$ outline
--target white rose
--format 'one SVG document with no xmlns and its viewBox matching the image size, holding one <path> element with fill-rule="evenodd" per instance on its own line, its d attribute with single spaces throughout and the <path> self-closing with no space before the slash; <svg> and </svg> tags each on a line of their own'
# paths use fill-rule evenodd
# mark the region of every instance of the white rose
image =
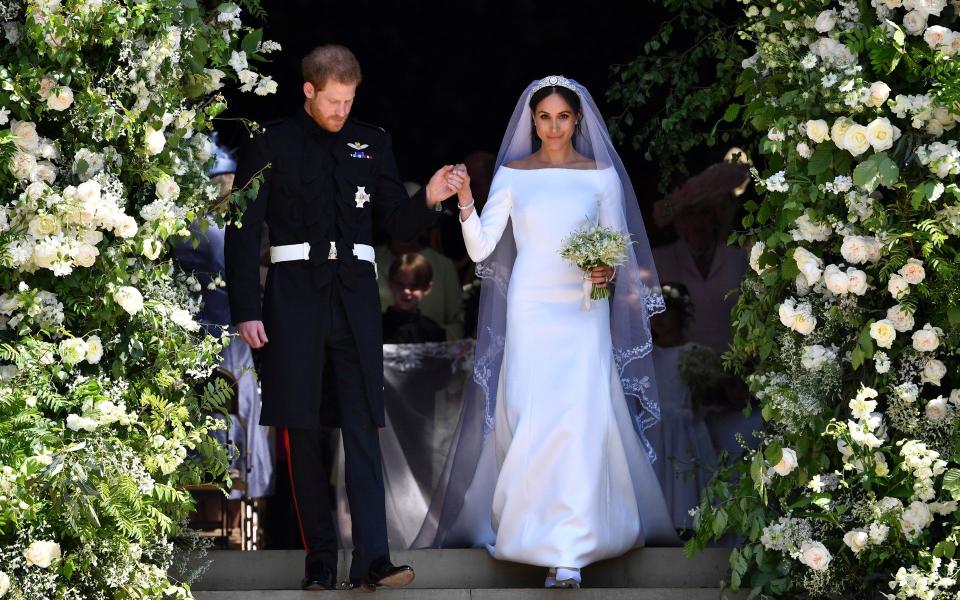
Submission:
<svg viewBox="0 0 960 600">
<path fill-rule="evenodd" d="M 798 465 L 797 456 L 795 451 L 789 448 L 783 448 L 781 458 L 777 464 L 772 467 L 780 476 L 788 476 Z"/>
<path fill-rule="evenodd" d="M 943 378 L 947 374 L 947 369 L 944 363 L 937 359 L 930 359 L 925 363 L 924 368 L 921 374 L 921 383 L 930 383 L 934 385 L 939 386 Z"/>
<path fill-rule="evenodd" d="M 913 538 L 920 534 L 924 529 L 932 523 L 933 518 L 932 514 L 927 505 L 919 501 L 914 501 L 910 505 L 903 513 L 900 520 L 901 529 L 908 538 Z"/>
<path fill-rule="evenodd" d="M 60 342 L 59 349 L 59 353 L 64 364 L 73 366 L 85 358 L 87 350 L 86 344 L 83 339 L 77 338 L 69 338 Z"/>
<path fill-rule="evenodd" d="M 830 128 L 826 121 L 821 119 L 816 120 L 810 120 L 806 122 L 806 134 L 810 139 L 816 143 L 820 143 L 830 138 Z"/>
<path fill-rule="evenodd" d="M 113 295 L 115 301 L 127 312 L 131 315 L 137 314 L 143 307 L 143 299 L 142 295 L 136 288 L 129 286 L 124 286 L 117 289 Z"/>
<path fill-rule="evenodd" d="M 931 49 L 937 49 L 945 46 L 949 46 L 952 39 L 952 31 L 945 27 L 938 25 L 927 27 L 923 35 L 924 40 Z"/>
<path fill-rule="evenodd" d="M 837 148 L 842 149 L 847 149 L 844 145 L 844 141 L 846 133 L 855 123 L 854 121 L 846 117 L 838 117 L 831 128 L 831 139 Z"/>
<path fill-rule="evenodd" d="M 922 282 L 925 277 L 925 271 L 923 266 L 923 262 L 917 259 L 911 258 L 907 262 L 899 271 L 899 273 L 910 285 L 916 285 Z"/>
<path fill-rule="evenodd" d="M 78 266 L 87 268 L 91 267 L 95 264 L 96 258 L 99 254 L 99 250 L 93 245 L 83 243 L 78 248 L 74 258 L 74 263 Z"/>
<path fill-rule="evenodd" d="M 28 230 L 30 234 L 37 238 L 52 235 L 56 235 L 60 230 L 59 224 L 54 216 L 49 214 L 38 214 L 28 223 Z"/>
<path fill-rule="evenodd" d="M 867 128 L 859 124 L 853 123 L 847 129 L 844 134 L 843 141 L 843 148 L 850 152 L 854 156 L 859 156 L 868 150 L 871 146 Z"/>
<path fill-rule="evenodd" d="M 904 309 L 902 305 L 898 304 L 888 309 L 886 318 L 893 323 L 893 325 L 898 332 L 907 332 L 912 330 L 915 324 L 913 314 Z"/>
<path fill-rule="evenodd" d="M 894 130 L 888 118 L 883 117 L 874 119 L 866 128 L 868 141 L 875 151 L 880 152 L 892 148 L 894 139 Z"/>
<path fill-rule="evenodd" d="M 160 242 L 151 238 L 148 238 L 143 241 L 142 255 L 150 260 L 156 260 L 163 249 L 163 244 Z"/>
<path fill-rule="evenodd" d="M 844 543 L 856 554 L 865 549 L 868 544 L 869 536 L 867 532 L 862 530 L 854 530 L 846 533 L 843 538 Z"/>
<path fill-rule="evenodd" d="M 793 257 L 798 268 L 805 278 L 808 285 L 812 286 L 819 281 L 822 273 L 822 261 L 815 255 L 802 247 L 797 247 L 794 252 Z"/>
<path fill-rule="evenodd" d="M 795 314 L 795 301 L 792 299 L 788 299 L 779 306 L 778 311 L 779 317 L 782 324 L 787 327 L 792 328 Z"/>
<path fill-rule="evenodd" d="M 941 396 L 928 402 L 925 407 L 925 414 L 928 420 L 935 422 L 939 422 L 946 418 L 949 411 L 949 407 L 945 398 Z"/>
<path fill-rule="evenodd" d="M 886 319 L 881 319 L 871 324 L 870 329 L 870 336 L 876 341 L 878 346 L 882 348 L 891 348 L 892 344 L 896 337 L 896 330 L 892 322 Z"/>
<path fill-rule="evenodd" d="M 916 10 L 926 15 L 931 15 L 940 16 L 941 12 L 946 6 L 948 0 L 903 0 L 904 7 L 910 10 Z"/>
<path fill-rule="evenodd" d="M 166 141 L 165 134 L 161 131 L 154 130 L 149 126 L 145 128 L 145 133 L 144 140 L 147 153 L 150 156 L 159 154 L 164 148 Z"/>
<path fill-rule="evenodd" d="M 824 10 L 816 18 L 814 26 L 817 31 L 821 33 L 826 33 L 832 30 L 836 24 L 836 13 L 832 10 Z"/>
<path fill-rule="evenodd" d="M 825 546 L 819 542 L 811 541 L 804 541 L 801 547 L 801 553 L 800 562 L 812 569 L 816 571 L 823 571 L 827 569 L 831 559 L 831 555 Z"/>
<path fill-rule="evenodd" d="M 757 274 L 761 274 L 764 270 L 760 268 L 759 260 L 765 249 L 765 244 L 761 241 L 757 241 L 751 248 L 749 262 L 750 266 Z"/>
<path fill-rule="evenodd" d="M 61 550 L 59 544 L 52 541 L 35 541 L 30 544 L 30 546 L 23 551 L 23 555 L 28 564 L 43 568 L 49 567 L 53 561 L 61 558 Z"/>
<path fill-rule="evenodd" d="M 14 137 L 14 143 L 21 151 L 33 154 L 39 150 L 40 140 L 34 122 L 11 120 L 10 132 Z"/>
<path fill-rule="evenodd" d="M 906 296 L 909 291 L 909 284 L 900 274 L 892 274 L 888 282 L 888 290 L 892 297 L 898 300 L 904 296 Z"/>
<path fill-rule="evenodd" d="M 58 111 L 64 111 L 72 105 L 74 98 L 72 90 L 68 87 L 64 86 L 60 86 L 56 91 L 56 93 L 52 93 L 47 99 L 48 108 Z"/>
<path fill-rule="evenodd" d="M 881 81 L 873 82 L 869 89 L 869 95 L 866 104 L 872 107 L 881 107 L 888 100 L 891 89 L 887 84 Z"/>
<path fill-rule="evenodd" d="M 934 137 L 938 137 L 942 136 L 945 130 L 943 126 L 940 122 L 935 119 L 931 119 L 927 124 L 925 130 L 928 134 Z"/>
<path fill-rule="evenodd" d="M 864 271 L 851 267 L 849 267 L 846 272 L 848 280 L 848 291 L 858 296 L 863 296 L 867 290 L 867 277 Z"/>
<path fill-rule="evenodd" d="M 793 319 L 792 328 L 802 335 L 809 335 L 815 328 L 818 320 L 813 316 L 811 307 L 809 303 L 803 303 L 797 306 L 797 310 L 794 312 Z"/>
<path fill-rule="evenodd" d="M 939 345 L 939 328 L 934 328 L 928 322 L 923 329 L 913 332 L 912 341 L 914 349 L 920 352 L 931 352 L 936 350 Z"/>
<path fill-rule="evenodd" d="M 823 274 L 824 283 L 829 291 L 837 295 L 844 295 L 848 293 L 849 289 L 849 277 L 835 265 L 831 264 L 826 267 Z"/>
<path fill-rule="evenodd" d="M 947 107 L 942 106 L 935 109 L 932 114 L 935 119 L 946 129 L 951 129 L 955 124 L 955 120 L 953 115 Z"/>
<path fill-rule="evenodd" d="M 175 200 L 178 198 L 180 191 L 180 187 L 172 177 L 167 176 L 163 176 L 156 184 L 155 190 L 158 197 L 164 200 Z"/>
<path fill-rule="evenodd" d="M 55 181 L 58 171 L 57 167 L 51 161 L 38 161 L 30 175 L 30 179 L 35 182 L 40 181 L 44 181 L 51 184 Z"/>
<path fill-rule="evenodd" d="M 29 180 L 37 167 L 37 162 L 35 157 L 26 152 L 16 152 L 9 164 L 9 169 L 18 180 Z"/>
<path fill-rule="evenodd" d="M 913 10 L 904 15 L 903 22 L 904 30 L 911 35 L 919 35 L 924 31 L 927 26 L 928 15 L 917 10 Z"/>
<path fill-rule="evenodd" d="M 123 238 L 130 238 L 134 236 L 138 230 L 138 226 L 135 219 L 131 216 L 127 215 L 121 215 L 114 226 L 114 232 L 119 236 Z"/>
<path fill-rule="evenodd" d="M 846 261 L 853 264 L 862 264 L 868 262 L 870 258 L 870 248 L 866 239 L 861 236 L 848 236 L 844 238 L 841 247 L 841 254 Z"/>
<path fill-rule="evenodd" d="M 98 336 L 92 335 L 86 339 L 87 352 L 85 357 L 87 362 L 91 364 L 98 364 L 103 355 L 103 348 L 101 340 Z"/>
<path fill-rule="evenodd" d="M 96 181 L 90 180 L 80 184 L 76 188 L 76 197 L 80 202 L 89 204 L 98 203 L 101 198 L 101 185 Z"/>
</svg>

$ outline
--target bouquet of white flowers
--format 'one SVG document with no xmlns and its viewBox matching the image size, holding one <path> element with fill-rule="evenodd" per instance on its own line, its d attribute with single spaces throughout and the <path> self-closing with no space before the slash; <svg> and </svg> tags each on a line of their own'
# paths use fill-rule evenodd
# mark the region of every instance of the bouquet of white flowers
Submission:
<svg viewBox="0 0 960 600">
<path fill-rule="evenodd" d="M 597 267 L 616 267 L 626 262 L 627 256 L 627 249 L 632 242 L 628 235 L 610 228 L 599 226 L 588 226 L 574 233 L 564 241 L 560 251 L 561 256 L 583 270 L 588 272 Z M 605 287 L 600 287 L 585 281 L 585 307 L 589 308 L 586 298 L 587 292 L 591 300 L 599 300 L 609 297 L 609 289 Z M 589 283 L 591 290 L 586 288 Z"/>
</svg>

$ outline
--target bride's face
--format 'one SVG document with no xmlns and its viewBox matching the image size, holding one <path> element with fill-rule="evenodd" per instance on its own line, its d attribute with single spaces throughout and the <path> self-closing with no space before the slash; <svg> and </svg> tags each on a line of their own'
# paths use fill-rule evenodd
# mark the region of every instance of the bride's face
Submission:
<svg viewBox="0 0 960 600">
<path fill-rule="evenodd" d="M 579 116 L 565 99 L 556 92 L 546 97 L 538 103 L 534 111 L 534 123 L 537 135 L 546 149 L 558 149 L 570 145 L 574 134 Z"/>
</svg>

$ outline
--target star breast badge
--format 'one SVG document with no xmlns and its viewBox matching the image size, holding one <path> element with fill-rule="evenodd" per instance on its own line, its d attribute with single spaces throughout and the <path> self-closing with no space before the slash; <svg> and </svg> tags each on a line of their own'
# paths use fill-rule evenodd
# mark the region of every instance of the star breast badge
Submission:
<svg viewBox="0 0 960 600">
<path fill-rule="evenodd" d="M 365 191 L 365 186 L 358 186 L 357 189 L 354 200 L 355 200 L 357 208 L 363 208 L 366 203 L 370 201 L 370 194 Z"/>
<path fill-rule="evenodd" d="M 357 141 L 346 144 L 355 151 L 348 155 L 353 158 L 368 159 L 373 157 L 363 151 L 370 146 Z"/>
</svg>

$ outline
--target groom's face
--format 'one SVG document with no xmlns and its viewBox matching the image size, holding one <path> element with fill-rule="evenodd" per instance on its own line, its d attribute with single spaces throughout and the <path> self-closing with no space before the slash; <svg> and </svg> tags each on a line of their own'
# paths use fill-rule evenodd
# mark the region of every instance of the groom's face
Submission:
<svg viewBox="0 0 960 600">
<path fill-rule="evenodd" d="M 339 132 L 344 125 L 351 110 L 357 87 L 357 82 L 346 83 L 328 79 L 322 89 L 318 89 L 310 82 L 304 83 L 303 88 L 305 96 L 305 109 L 319 126 L 330 132 Z"/>
</svg>

